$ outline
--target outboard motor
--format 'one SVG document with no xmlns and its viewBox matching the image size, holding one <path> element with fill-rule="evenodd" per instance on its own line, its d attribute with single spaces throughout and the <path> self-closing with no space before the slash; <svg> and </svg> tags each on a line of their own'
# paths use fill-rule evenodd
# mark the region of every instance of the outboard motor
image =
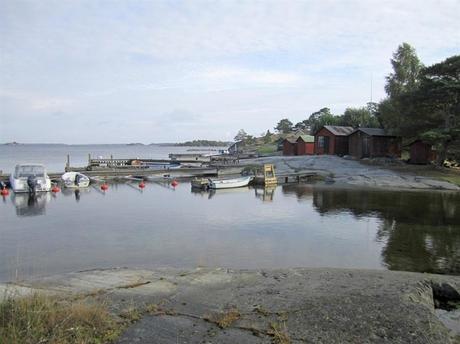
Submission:
<svg viewBox="0 0 460 344">
<path fill-rule="evenodd" d="M 30 176 L 27 179 L 27 184 L 29 188 L 29 192 L 34 193 L 36 192 L 36 188 L 38 183 L 36 177 Z"/>
<path fill-rule="evenodd" d="M 79 186 L 79 181 L 80 183 L 81 176 L 80 174 L 76 174 L 75 177 L 75 178 L 74 182 L 76 186 Z"/>
</svg>

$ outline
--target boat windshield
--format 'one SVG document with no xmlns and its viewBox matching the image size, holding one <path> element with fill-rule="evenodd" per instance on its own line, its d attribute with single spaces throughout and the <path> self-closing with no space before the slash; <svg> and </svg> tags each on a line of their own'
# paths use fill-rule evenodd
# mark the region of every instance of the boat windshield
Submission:
<svg viewBox="0 0 460 344">
<path fill-rule="evenodd" d="M 44 177 L 45 173 L 45 170 L 43 166 L 35 165 L 20 165 L 22 166 L 17 166 L 16 169 L 15 174 L 16 178 L 22 178 L 26 177 L 26 178 L 31 176 L 34 177 Z"/>
</svg>

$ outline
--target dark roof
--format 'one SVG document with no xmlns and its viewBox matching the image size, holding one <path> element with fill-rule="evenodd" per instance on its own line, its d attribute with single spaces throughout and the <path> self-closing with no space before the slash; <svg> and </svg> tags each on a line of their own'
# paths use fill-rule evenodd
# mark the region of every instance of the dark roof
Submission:
<svg viewBox="0 0 460 344">
<path fill-rule="evenodd" d="M 302 138 L 303 141 L 307 143 L 315 142 L 314 141 L 314 136 L 308 135 L 299 135 L 298 139 L 297 140 L 300 138 Z"/>
<path fill-rule="evenodd" d="M 337 136 L 347 136 L 351 133 L 353 132 L 354 128 L 349 126 L 337 126 L 325 125 L 317 131 L 317 132 L 323 128 L 325 128 L 333 134 Z"/>
<path fill-rule="evenodd" d="M 354 133 L 358 131 L 364 132 L 366 134 L 370 136 L 382 136 L 391 137 L 395 137 L 395 135 L 386 134 L 384 129 L 378 128 L 358 128 L 352 132 Z"/>
<path fill-rule="evenodd" d="M 286 141 L 287 141 L 292 144 L 296 143 L 296 138 L 294 137 L 288 137 L 284 139 L 283 142 Z"/>
</svg>

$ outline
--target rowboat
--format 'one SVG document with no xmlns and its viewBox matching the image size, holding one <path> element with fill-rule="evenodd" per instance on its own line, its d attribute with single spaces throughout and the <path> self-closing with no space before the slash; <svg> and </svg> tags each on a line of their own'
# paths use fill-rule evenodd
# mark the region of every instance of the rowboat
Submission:
<svg viewBox="0 0 460 344">
<path fill-rule="evenodd" d="M 241 187 L 248 186 L 249 182 L 253 179 L 253 176 L 245 176 L 247 177 L 243 177 L 231 179 L 225 179 L 217 180 L 209 179 L 209 188 L 212 189 L 219 189 L 236 188 Z"/>
<path fill-rule="evenodd" d="M 65 187 L 68 188 L 81 188 L 88 187 L 90 182 L 90 179 L 85 175 L 81 173 L 77 172 L 67 172 L 62 175 L 61 178 Z"/>
</svg>

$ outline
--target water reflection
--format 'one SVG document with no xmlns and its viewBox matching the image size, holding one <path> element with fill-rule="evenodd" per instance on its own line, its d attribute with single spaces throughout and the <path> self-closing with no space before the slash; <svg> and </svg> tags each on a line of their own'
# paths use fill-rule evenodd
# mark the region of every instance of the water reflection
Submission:
<svg viewBox="0 0 460 344">
<path fill-rule="evenodd" d="M 276 186 L 268 186 L 264 187 L 255 187 L 254 190 L 256 198 L 260 199 L 264 202 L 271 202 L 273 201 L 275 192 Z"/>
<path fill-rule="evenodd" d="M 38 194 L 32 199 L 28 194 L 8 196 L 0 206 L 0 280 L 10 278 L 9 271 L 18 270 L 20 275 L 55 273 L 110 266 L 153 267 L 165 266 L 192 267 L 199 265 L 239 268 L 278 268 L 298 266 L 405 270 L 460 274 L 460 194 L 444 192 L 392 192 L 363 189 L 341 189 L 325 186 L 298 184 L 272 188 L 249 188 L 209 191 L 192 190 L 189 183 L 182 181 L 175 189 L 168 183 L 147 183 L 142 192 L 137 182 L 112 184 L 105 193 L 98 184 L 79 190 L 64 189 L 54 196 L 49 193 Z"/>
<path fill-rule="evenodd" d="M 46 205 L 51 199 L 50 193 L 46 192 L 39 193 L 32 194 L 26 193 L 17 193 L 12 195 L 12 201 L 15 206 L 16 211 L 16 215 L 20 217 L 27 216 L 35 216 L 44 215 L 46 212 Z"/>
<path fill-rule="evenodd" d="M 456 274 L 460 273 L 460 194 L 447 192 L 394 192 L 347 189 L 319 188 L 308 186 L 283 186 L 283 194 L 295 194 L 299 200 L 313 199 L 313 205 L 317 212 L 324 215 L 348 212 L 359 218 L 365 216 L 376 216 L 382 220 L 377 231 L 376 240 L 386 244 L 382 252 L 382 259 L 390 270 L 402 270 L 439 273 L 447 273 Z"/>
</svg>

